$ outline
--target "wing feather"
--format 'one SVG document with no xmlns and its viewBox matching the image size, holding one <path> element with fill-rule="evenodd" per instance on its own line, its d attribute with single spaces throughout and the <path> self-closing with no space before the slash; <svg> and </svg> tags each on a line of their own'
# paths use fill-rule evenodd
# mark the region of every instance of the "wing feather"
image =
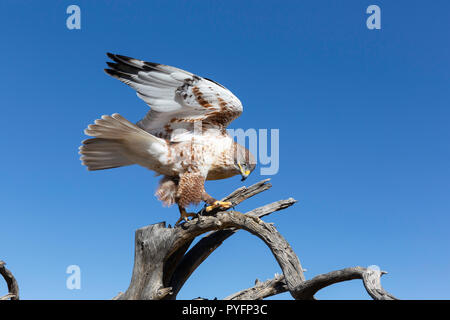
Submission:
<svg viewBox="0 0 450 320">
<path fill-rule="evenodd" d="M 178 128 L 193 130 L 192 121 L 202 121 L 203 125 L 217 129 L 224 130 L 230 122 L 239 116 L 243 110 L 242 104 L 236 96 L 223 86 L 211 80 L 197 76 L 187 71 L 170 66 L 139 60 L 125 56 L 107 53 L 114 62 L 108 62 L 109 69 L 105 69 L 106 73 L 135 89 L 139 98 L 146 102 L 151 108 L 145 117 L 136 124 L 146 131 L 157 136 L 176 141 L 174 130 Z"/>
</svg>

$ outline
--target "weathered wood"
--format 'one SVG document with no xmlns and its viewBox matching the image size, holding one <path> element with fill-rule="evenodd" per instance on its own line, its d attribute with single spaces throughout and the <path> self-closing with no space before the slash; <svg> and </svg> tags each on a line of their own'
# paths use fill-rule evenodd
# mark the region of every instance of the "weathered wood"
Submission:
<svg viewBox="0 0 450 320">
<path fill-rule="evenodd" d="M 178 235 L 173 244 L 174 250 L 185 241 L 209 231 L 232 228 L 236 228 L 245 230 L 249 232 L 263 240 L 269 248 L 280 266 L 285 276 L 286 283 L 291 291 L 304 280 L 303 270 L 297 256 L 287 242 L 276 229 L 273 225 L 266 223 L 254 216 L 250 216 L 234 211 L 220 212 L 214 217 L 203 217 L 198 222 L 192 221 L 186 223 L 186 229 L 177 229 Z"/>
<path fill-rule="evenodd" d="M 17 281 L 11 271 L 9 270 L 5 267 L 6 263 L 5 262 L 0 260 L 0 273 L 6 282 L 7 283 L 8 291 L 9 292 L 7 295 L 0 297 L 0 300 L 5 300 L 9 299 L 14 300 L 19 300 L 19 287 Z"/>
<path fill-rule="evenodd" d="M 366 268 L 366 270 L 362 273 L 362 277 L 365 288 L 369 295 L 375 300 L 398 300 L 396 297 L 386 291 L 381 285 L 381 279 L 380 281 L 382 275 L 387 273 L 387 272 L 374 269 L 370 268 Z"/>
<path fill-rule="evenodd" d="M 317 276 L 300 284 L 296 289 L 296 299 L 301 300 L 315 300 L 314 296 L 318 291 L 335 283 L 357 279 L 361 279 L 368 294 L 375 300 L 397 300 L 394 296 L 386 291 L 381 285 L 380 279 L 381 275 L 388 273 L 372 268 L 353 267 L 322 274 Z M 243 290 L 228 296 L 223 300 L 254 300 L 263 299 L 267 297 L 286 292 L 289 290 L 287 286 L 283 275 L 276 275 L 273 279 L 268 280 L 264 282 L 257 281 L 254 286 Z"/>
<path fill-rule="evenodd" d="M 235 206 L 249 198 L 266 190 L 271 189 L 272 185 L 269 181 L 271 180 L 269 179 L 265 179 L 249 187 L 245 187 L 245 186 L 242 187 L 237 189 L 229 195 L 221 200 L 222 201 L 228 201 L 232 203 L 232 206 Z"/>
<path fill-rule="evenodd" d="M 135 261 L 130 285 L 126 292 L 118 294 L 114 299 L 175 299 L 178 293 L 186 281 L 199 265 L 225 240 L 241 229 L 249 232 L 264 241 L 271 251 L 281 268 L 283 275 L 276 275 L 274 279 L 263 282 L 257 281 L 254 286 L 231 295 L 225 298 L 229 300 L 252 299 L 261 299 L 284 292 L 289 291 L 293 299 L 314 299 L 314 295 L 318 290 L 338 282 L 356 279 L 362 279 L 366 290 L 373 299 L 396 299 L 381 287 L 380 276 L 384 273 L 374 269 L 357 267 L 340 270 L 317 276 L 309 280 L 305 280 L 299 259 L 288 243 L 275 228 L 273 224 L 264 222 L 260 218 L 272 213 L 289 207 L 297 201 L 291 198 L 282 200 L 251 210 L 245 214 L 232 210 L 226 212 L 220 208 L 206 214 L 202 211 L 197 217 L 174 228 L 166 227 L 164 222 L 138 229 L 135 238 Z M 268 178 L 247 188 L 243 186 L 221 200 L 231 202 L 235 206 L 250 197 L 269 189 L 271 185 Z M 195 238 L 206 233 L 207 234 L 189 250 L 190 246 Z"/>
<path fill-rule="evenodd" d="M 150 300 L 157 299 L 161 299 L 163 294 L 168 295 L 167 290 L 163 284 L 163 274 L 164 264 L 169 252 L 172 248 L 172 244 L 174 240 L 174 233 L 172 228 L 166 228 L 165 223 L 164 222 L 152 225 L 137 230 L 135 236 L 135 259 L 131 282 L 127 291 L 118 298 L 121 299 L 130 300 L 137 299 Z"/>
<path fill-rule="evenodd" d="M 202 217 L 185 223 L 181 227 L 173 228 L 162 228 L 160 224 L 137 230 L 135 245 L 135 263 L 130 288 L 118 299 L 159 299 L 166 298 L 172 293 L 164 284 L 164 262 L 176 251 L 197 236 L 210 231 L 232 228 L 243 229 L 257 236 L 266 243 L 283 271 L 288 287 L 292 290 L 304 280 L 303 272 L 299 260 L 285 239 L 278 232 L 273 225 L 264 222 L 257 217 L 245 215 L 236 211 L 220 212 L 213 216 Z"/>
<path fill-rule="evenodd" d="M 311 300 L 315 299 L 314 296 L 319 290 L 336 283 L 356 279 L 362 279 L 366 290 L 373 299 L 378 300 L 392 300 L 396 299 L 395 297 L 384 290 L 381 285 L 380 279 L 381 275 L 387 273 L 373 268 L 365 268 L 357 266 L 359 267 L 352 267 L 330 272 L 328 273 L 319 275 L 300 284 L 295 290 L 296 299 Z"/>
<path fill-rule="evenodd" d="M 255 216 L 261 218 L 266 216 L 274 212 L 276 212 L 287 208 L 291 206 L 297 202 L 298 201 L 292 198 L 289 198 L 285 200 L 280 200 L 254 209 L 246 213 L 246 214 Z"/>
<path fill-rule="evenodd" d="M 208 221 L 216 218 L 212 216 L 204 216 L 198 215 L 198 217 L 179 226 L 172 228 L 166 228 L 165 223 L 161 223 L 142 228 L 136 231 L 135 242 L 135 262 L 133 270 L 132 279 L 128 290 L 124 293 L 120 293 L 112 299 L 170 299 L 174 297 L 172 290 L 171 283 L 175 283 L 172 279 L 173 274 L 178 273 L 179 265 L 191 243 L 197 235 L 214 230 L 220 230 L 217 228 L 209 229 L 205 228 L 199 233 L 191 233 L 191 231 L 184 231 L 193 223 L 198 224 L 205 219 Z M 255 184 L 249 187 L 241 187 L 222 200 L 226 201 L 230 201 L 234 206 L 251 197 L 270 188 L 269 178 Z M 221 209 L 212 211 L 210 214 L 219 214 Z M 177 285 L 176 294 L 182 286 Z M 184 283 L 190 274 L 185 277 Z M 253 220 L 256 218 L 249 218 Z"/>
<path fill-rule="evenodd" d="M 9 293 L 5 295 L 0 297 L 0 300 L 7 300 L 12 299 L 10 300 L 15 300 L 16 296 L 17 295 Z"/>
<path fill-rule="evenodd" d="M 284 276 L 276 274 L 274 278 L 266 281 L 262 282 L 258 280 L 255 281 L 255 286 L 238 292 L 228 296 L 223 300 L 259 300 L 282 293 L 286 292 L 289 290 L 284 280 Z"/>
<path fill-rule="evenodd" d="M 223 229 L 212 232 L 205 236 L 192 247 L 184 256 L 172 277 L 170 285 L 173 289 L 173 294 L 167 298 L 175 299 L 180 289 L 195 270 L 204 260 L 228 238 L 238 231 L 238 228 L 232 228 L 228 229 Z M 250 211 L 245 214 L 252 215 L 261 218 L 270 214 L 271 213 L 287 208 L 296 203 L 296 199 L 290 198 L 285 200 L 281 200 Z"/>
</svg>

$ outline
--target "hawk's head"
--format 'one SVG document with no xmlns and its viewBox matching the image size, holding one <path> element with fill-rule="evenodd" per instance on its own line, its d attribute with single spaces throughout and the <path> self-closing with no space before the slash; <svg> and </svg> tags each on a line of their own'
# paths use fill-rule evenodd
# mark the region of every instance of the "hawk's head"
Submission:
<svg viewBox="0 0 450 320">
<path fill-rule="evenodd" d="M 249 150 L 242 146 L 236 143 L 235 143 L 234 162 L 236 170 L 240 173 L 242 177 L 241 181 L 244 181 L 255 168 L 256 164 L 255 158 L 254 157 L 250 152 Z"/>
</svg>

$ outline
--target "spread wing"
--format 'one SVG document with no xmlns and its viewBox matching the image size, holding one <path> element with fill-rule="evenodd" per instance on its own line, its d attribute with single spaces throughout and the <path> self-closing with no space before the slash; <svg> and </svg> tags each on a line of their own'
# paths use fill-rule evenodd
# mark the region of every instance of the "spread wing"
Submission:
<svg viewBox="0 0 450 320">
<path fill-rule="evenodd" d="M 110 69 L 104 69 L 107 74 L 121 81 L 135 89 L 139 98 L 145 101 L 152 108 L 145 117 L 136 124 L 140 127 L 150 133 L 159 137 L 176 141 L 178 127 L 192 132 L 194 127 L 193 122 L 202 121 L 202 127 L 215 128 L 223 131 L 231 121 L 238 117 L 243 111 L 242 105 L 238 98 L 223 86 L 213 81 L 174 67 L 135 59 L 119 55 L 107 53 L 108 57 L 115 61 L 107 63 Z"/>
</svg>

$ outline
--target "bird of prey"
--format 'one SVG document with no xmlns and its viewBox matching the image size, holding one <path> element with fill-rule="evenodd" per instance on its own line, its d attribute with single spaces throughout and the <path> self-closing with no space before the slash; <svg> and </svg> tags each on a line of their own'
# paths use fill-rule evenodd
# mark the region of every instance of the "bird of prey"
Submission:
<svg viewBox="0 0 450 320">
<path fill-rule="evenodd" d="M 80 150 L 82 164 L 86 165 L 89 170 L 100 170 L 138 164 L 163 176 L 154 195 L 167 206 L 177 203 L 181 215 L 176 224 L 195 214 L 185 212 L 189 204 L 197 204 L 203 201 L 207 204 L 206 212 L 218 208 L 227 209 L 232 203 L 218 201 L 206 192 L 204 186 L 205 180 L 218 180 L 240 174 L 243 180 L 255 169 L 255 158 L 245 147 L 235 142 L 226 130 L 228 124 L 242 114 L 243 108 L 239 99 L 223 86 L 211 80 L 174 67 L 156 63 L 143 61 L 120 55 L 107 53 L 112 62 L 107 62 L 109 67 L 104 71 L 109 75 L 132 87 L 140 98 L 152 108 L 141 120 L 134 124 L 118 114 L 104 115 L 84 131 L 86 135 L 94 137 L 83 141 Z"/>
</svg>

